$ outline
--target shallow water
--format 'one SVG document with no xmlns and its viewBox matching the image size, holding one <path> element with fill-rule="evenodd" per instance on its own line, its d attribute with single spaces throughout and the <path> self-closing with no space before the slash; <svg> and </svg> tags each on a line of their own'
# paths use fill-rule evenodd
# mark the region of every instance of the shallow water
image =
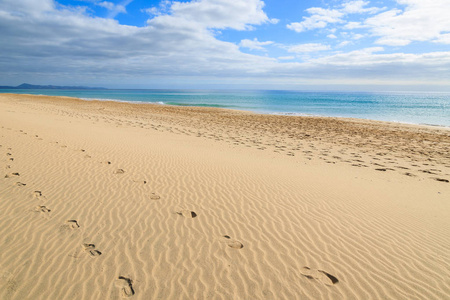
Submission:
<svg viewBox="0 0 450 300">
<path fill-rule="evenodd" d="M 405 123 L 450 126 L 450 93 L 396 93 L 330 92 L 273 91 L 221 90 L 74 90 L 13 89 L 9 90 L 0 90 L 1 93 L 37 94 L 76 97 L 88 100 L 94 99 L 154 103 L 185 106 L 203 106 L 236 109 L 264 113 L 324 116 L 337 117 L 345 117 L 400 122 Z"/>
</svg>

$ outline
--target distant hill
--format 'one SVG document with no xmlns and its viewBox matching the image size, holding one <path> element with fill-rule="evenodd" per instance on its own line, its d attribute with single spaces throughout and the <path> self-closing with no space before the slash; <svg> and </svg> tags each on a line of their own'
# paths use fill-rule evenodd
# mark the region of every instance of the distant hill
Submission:
<svg viewBox="0 0 450 300">
<path fill-rule="evenodd" d="M 97 87 L 93 87 L 73 86 L 64 86 L 44 85 L 35 85 L 24 83 L 23 84 L 16 86 L 0 86 L 0 89 L 84 89 L 82 90 L 89 89 L 107 89 L 105 88 Z"/>
</svg>

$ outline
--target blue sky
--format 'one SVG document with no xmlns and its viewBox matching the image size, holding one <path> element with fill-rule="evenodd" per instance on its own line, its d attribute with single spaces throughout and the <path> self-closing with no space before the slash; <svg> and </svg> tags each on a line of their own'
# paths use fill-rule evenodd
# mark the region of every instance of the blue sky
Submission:
<svg viewBox="0 0 450 300">
<path fill-rule="evenodd" d="M 127 0 L 114 1 L 92 0 L 0 0 L 0 85 L 13 85 L 22 83 L 100 86 L 114 88 L 242 88 L 330 90 L 407 90 L 450 91 L 450 0 L 402 0 L 388 1 L 348 0 L 317 1 L 269 0 L 232 0 L 161 1 Z"/>
</svg>

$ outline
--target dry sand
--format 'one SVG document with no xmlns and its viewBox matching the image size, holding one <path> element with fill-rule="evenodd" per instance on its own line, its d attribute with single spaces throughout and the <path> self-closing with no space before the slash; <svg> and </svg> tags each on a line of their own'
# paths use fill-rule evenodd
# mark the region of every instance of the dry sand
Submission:
<svg viewBox="0 0 450 300">
<path fill-rule="evenodd" d="M 178 299 L 450 299 L 450 133 L 448 129 L 357 120 L 260 115 L 237 111 L 89 101 L 60 97 L 1 94 L 0 102 L 0 166 L 3 173 L 0 179 L 0 299 Z"/>
</svg>

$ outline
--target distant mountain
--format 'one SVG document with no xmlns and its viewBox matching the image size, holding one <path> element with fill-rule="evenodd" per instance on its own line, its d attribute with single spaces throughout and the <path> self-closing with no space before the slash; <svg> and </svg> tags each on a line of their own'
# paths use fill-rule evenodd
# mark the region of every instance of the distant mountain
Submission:
<svg viewBox="0 0 450 300">
<path fill-rule="evenodd" d="M 105 88 L 97 87 L 93 87 L 73 86 L 64 86 L 44 85 L 35 85 L 24 83 L 23 84 L 16 86 L 0 86 L 0 89 L 77 89 L 75 90 L 81 89 L 85 90 L 86 89 L 107 89 Z"/>
</svg>

